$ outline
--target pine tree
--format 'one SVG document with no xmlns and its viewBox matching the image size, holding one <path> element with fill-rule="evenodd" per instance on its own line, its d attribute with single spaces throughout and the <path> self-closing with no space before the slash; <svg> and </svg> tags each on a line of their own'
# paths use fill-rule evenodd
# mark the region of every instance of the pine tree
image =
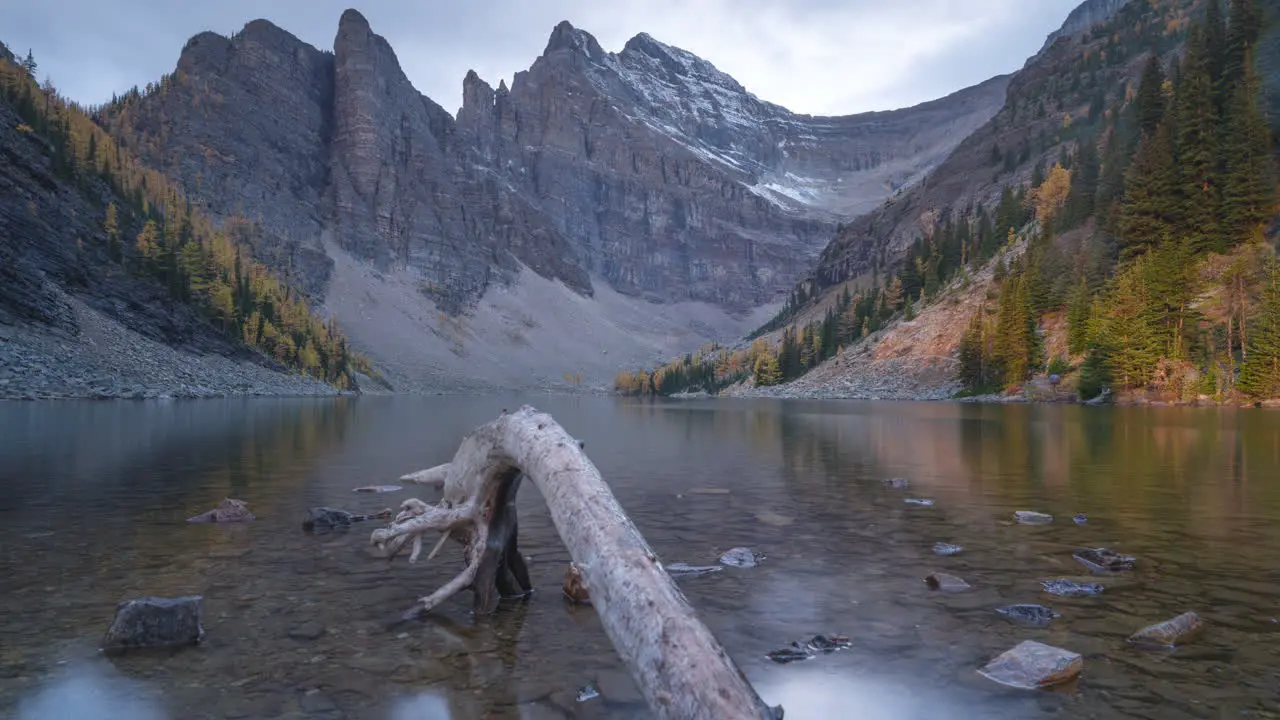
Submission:
<svg viewBox="0 0 1280 720">
<path fill-rule="evenodd" d="M 1231 0 L 1229 23 L 1227 33 L 1221 80 L 1224 90 L 1222 94 L 1224 101 L 1229 101 L 1231 94 L 1230 90 L 1243 81 L 1251 64 L 1250 57 L 1250 50 L 1256 47 L 1263 24 L 1263 15 L 1255 0 Z"/>
<path fill-rule="evenodd" d="M 1086 280 L 1082 277 L 1073 293 L 1068 311 L 1068 352 L 1074 355 L 1085 352 L 1088 347 L 1091 299 Z"/>
<path fill-rule="evenodd" d="M 1220 113 L 1225 105 L 1225 96 L 1221 90 L 1227 51 L 1226 27 L 1220 0 L 1208 0 L 1203 21 L 1205 48 L 1207 53 L 1209 77 L 1215 81 L 1215 106 Z"/>
<path fill-rule="evenodd" d="M 908 322 L 913 321 L 916 316 L 913 306 L 911 297 L 908 295 L 905 300 L 903 311 L 903 319 Z"/>
<path fill-rule="evenodd" d="M 1215 107 L 1211 63 L 1204 33 L 1198 29 L 1192 32 L 1175 97 L 1174 121 L 1176 125 L 1175 155 L 1177 160 L 1175 172 L 1176 208 L 1167 219 L 1191 236 L 1193 247 L 1216 251 L 1224 250 L 1215 227 L 1219 204 L 1219 184 L 1216 175 L 1217 145 L 1215 135 L 1218 119 Z"/>
<path fill-rule="evenodd" d="M 985 306 L 973 315 L 961 339 L 958 352 L 959 367 L 958 372 L 958 379 L 969 390 L 979 390 L 986 387 L 989 381 L 986 352 L 986 336 L 983 318 L 985 314 Z"/>
<path fill-rule="evenodd" d="M 115 203 L 111 202 L 107 207 L 104 222 L 104 229 L 108 237 L 108 252 L 111 258 L 118 262 L 121 258 L 120 235 L 120 231 Z"/>
<path fill-rule="evenodd" d="M 1116 277 L 1113 287 L 1100 311 L 1094 311 L 1095 321 L 1091 335 L 1095 346 L 1106 366 L 1107 374 L 1119 381 L 1123 387 L 1132 387 L 1143 384 L 1151 377 L 1160 354 L 1158 337 L 1150 320 L 1150 291 L 1146 281 L 1147 274 L 1144 259 L 1139 258 Z"/>
<path fill-rule="evenodd" d="M 754 384 L 758 387 L 777 385 L 783 380 L 779 368 L 778 358 L 771 352 L 766 351 L 758 356 L 753 369 Z"/>
<path fill-rule="evenodd" d="M 1263 292 L 1259 311 L 1254 321 L 1249 341 L 1248 353 L 1243 363 L 1237 387 L 1243 392 L 1255 398 L 1269 398 L 1280 397 L 1280 264 L 1273 258 L 1269 263 L 1267 284 Z"/>
<path fill-rule="evenodd" d="M 1173 193 L 1175 169 L 1169 123 L 1161 123 L 1154 135 L 1144 138 L 1126 177 L 1120 212 L 1120 234 L 1126 256 L 1138 254 L 1170 237 L 1174 229 L 1171 221 L 1175 202 Z"/>
<path fill-rule="evenodd" d="M 1025 380 L 1035 362 L 1035 349 L 1037 342 L 1034 317 L 1030 305 L 1029 288 L 1025 273 L 1020 272 L 1008 275 L 1001 287 L 993 358 L 999 368 L 1004 384 L 1011 385 Z"/>
<path fill-rule="evenodd" d="M 1225 171 L 1223 183 L 1223 234 L 1229 244 L 1235 244 L 1249 238 L 1259 226 L 1268 221 L 1274 212 L 1274 168 L 1271 149 L 1271 138 L 1266 119 L 1259 106 L 1259 83 L 1249 61 L 1242 79 L 1235 87 L 1227 109 L 1223 154 L 1225 158 Z"/>
<path fill-rule="evenodd" d="M 901 305 L 903 298 L 903 284 L 900 277 L 895 276 L 887 288 L 885 297 L 888 307 L 892 310 L 897 310 Z"/>
<path fill-rule="evenodd" d="M 32 80 L 36 79 L 36 74 L 38 66 L 34 58 L 31 50 L 29 49 L 25 59 L 21 62 L 21 66 Z"/>
<path fill-rule="evenodd" d="M 1164 116 L 1165 100 L 1162 89 L 1166 79 L 1157 56 L 1153 54 L 1145 65 L 1139 83 L 1135 103 L 1139 131 L 1146 136 L 1152 136 Z"/>
</svg>

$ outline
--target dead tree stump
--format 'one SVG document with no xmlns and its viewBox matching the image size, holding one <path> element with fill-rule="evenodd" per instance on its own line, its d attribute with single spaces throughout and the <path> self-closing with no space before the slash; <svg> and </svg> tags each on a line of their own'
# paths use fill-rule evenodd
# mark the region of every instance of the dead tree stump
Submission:
<svg viewBox="0 0 1280 720">
<path fill-rule="evenodd" d="M 546 499 L 554 525 L 582 574 L 604 629 L 652 709 L 661 718 L 756 718 L 774 720 L 781 717 L 781 708 L 768 708 L 717 640 L 702 623 L 624 511 L 579 443 L 548 415 L 526 405 L 514 413 L 506 413 L 466 435 L 450 463 L 407 475 L 403 479 L 442 488 L 442 499 L 436 506 L 409 499 L 393 524 L 374 531 L 370 541 L 394 554 L 412 542 L 411 562 L 417 559 L 425 533 L 440 532 L 463 545 L 466 564 L 463 571 L 436 591 L 420 599 L 409 614 L 426 613 L 457 592 L 471 588 L 477 613 L 493 612 L 499 598 L 527 594 L 532 590 L 524 560 L 518 551 L 515 497 L 522 479 L 530 479 Z"/>
</svg>

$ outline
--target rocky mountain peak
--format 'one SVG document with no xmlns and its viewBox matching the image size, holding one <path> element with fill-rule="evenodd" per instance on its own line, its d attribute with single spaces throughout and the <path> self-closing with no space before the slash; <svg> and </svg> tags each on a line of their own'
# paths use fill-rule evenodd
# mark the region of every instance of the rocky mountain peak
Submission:
<svg viewBox="0 0 1280 720">
<path fill-rule="evenodd" d="M 716 68 L 712 63 L 688 51 L 665 44 L 642 32 L 629 40 L 617 57 L 625 64 L 657 74 L 673 84 L 684 84 L 691 80 L 708 83 L 735 93 L 748 94 L 745 88 L 732 77 Z"/>
<path fill-rule="evenodd" d="M 606 54 L 593 35 L 587 32 L 574 27 L 568 20 L 563 20 L 554 27 L 543 53 L 544 56 L 560 51 L 567 51 L 580 53 L 596 61 L 601 60 Z"/>
<path fill-rule="evenodd" d="M 353 8 L 348 8 L 341 15 L 339 21 L 339 34 L 342 34 L 344 30 L 351 32 L 356 32 L 371 33 L 371 27 L 366 18 L 357 10 Z"/>
</svg>

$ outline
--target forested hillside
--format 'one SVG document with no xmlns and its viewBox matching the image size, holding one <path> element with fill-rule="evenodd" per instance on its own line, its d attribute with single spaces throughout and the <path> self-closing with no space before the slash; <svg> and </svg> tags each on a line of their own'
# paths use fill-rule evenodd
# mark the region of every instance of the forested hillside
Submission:
<svg viewBox="0 0 1280 720">
<path fill-rule="evenodd" d="M 619 375 L 620 391 L 664 393 L 698 388 L 713 391 L 749 378 L 757 388 L 787 382 L 880 330 L 909 326 L 918 312 L 938 312 L 937 299 L 982 293 L 959 346 L 950 348 L 969 393 L 1015 388 L 1034 375 L 1064 375 L 1085 399 L 1107 389 L 1168 399 L 1280 396 L 1280 365 L 1274 248 L 1266 233 L 1275 210 L 1274 144 L 1264 112 L 1255 48 L 1271 20 L 1254 0 L 1231 0 L 1227 9 L 1214 2 L 1131 3 L 1111 19 L 1088 30 L 1076 41 L 1061 38 L 1014 79 L 1004 110 L 925 182 L 920 192 L 859 221 L 861 233 L 883 232 L 880 246 L 854 247 L 847 232 L 833 243 L 813 280 L 798 286 L 787 306 L 751 346 L 731 352 L 717 347 L 655 370 Z M 989 154 L 986 165 L 1003 187 L 989 203 L 921 209 L 919 203 L 946 195 L 946 185 L 975 185 L 973 165 L 985 137 Z M 896 263 L 879 264 L 908 210 L 934 221 Z M 971 282 L 980 268 L 993 267 L 995 282 Z M 872 258 L 870 273 L 858 273 L 858 258 Z M 887 280 L 878 280 L 885 265 L 895 269 Z"/>
<path fill-rule="evenodd" d="M 255 348 L 282 365 L 340 388 L 352 388 L 355 372 L 371 372 L 364 360 L 350 350 L 339 327 L 313 313 L 297 292 L 252 259 L 248 248 L 258 233 L 254 223 L 246 218 L 216 225 L 186 200 L 182 191 L 163 175 L 143 166 L 130 152 L 94 123 L 89 112 L 61 96 L 52 85 L 36 83 L 36 60 L 29 55 L 21 62 L 6 52 L 0 55 L 0 100 L 17 120 L 14 137 L 3 149 L 12 168 L 18 171 L 34 162 L 49 162 L 48 187 L 27 189 L 49 195 L 72 191 L 98 218 L 94 231 L 76 239 L 76 254 L 101 256 L 115 271 L 88 263 L 92 273 L 106 275 L 119 271 L 136 281 L 160 285 L 172 304 L 189 307 L 233 343 Z M 31 250 L 16 232 L 7 238 L 5 252 L 21 258 Z M 33 200 L 28 212 L 37 212 Z M 40 241 L 53 245 L 51 237 Z"/>
</svg>

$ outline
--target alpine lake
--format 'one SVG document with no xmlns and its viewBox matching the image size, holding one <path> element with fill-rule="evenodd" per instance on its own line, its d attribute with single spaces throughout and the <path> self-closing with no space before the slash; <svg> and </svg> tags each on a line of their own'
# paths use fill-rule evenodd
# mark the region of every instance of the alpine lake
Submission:
<svg viewBox="0 0 1280 720">
<path fill-rule="evenodd" d="M 440 491 L 397 480 L 403 474 L 450 460 L 465 432 L 525 403 L 545 411 L 580 441 L 620 503 L 665 564 L 712 565 L 729 548 L 747 547 L 763 556 L 759 564 L 674 580 L 766 702 L 784 706 L 786 718 L 1280 718 L 1280 413 L 1267 410 L 723 399 L 655 401 L 612 397 L 538 395 L 1 403 L 0 421 L 0 716 L 23 720 L 125 718 L 643 718 L 651 716 L 590 606 L 572 605 L 560 589 L 569 558 L 535 486 L 526 481 L 518 498 L 520 539 L 536 589 L 531 597 L 475 618 L 466 592 L 416 622 L 394 622 L 399 614 L 461 569 L 459 546 L 452 543 L 431 561 L 381 560 L 368 540 L 377 520 L 325 535 L 302 532 L 309 508 L 323 505 L 368 514 L 415 496 L 434 503 Z M 107 656 L 98 649 L 119 603 L 132 597 L 202 595 L 204 641 L 178 650 Z M 991 682 L 977 670 L 1024 639 L 1080 653 L 1084 668 L 1077 680 L 1048 689 L 1022 690 Z M 1190 643 L 1154 651 L 1126 641 L 1133 631 L 1190 610 L 1202 617 L 1205 630 Z M 784 665 L 766 654 L 818 634 L 847 636 L 850 647 Z M 1096 576 L 1072 554 L 1099 546 L 1136 558 L 1132 570 Z M 228 497 L 245 500 L 257 519 L 234 525 L 186 523 Z M 1046 624 L 1021 623 L 995 609 L 1015 603 L 1040 603 L 1058 615 Z M 1096 596 L 1064 597 L 1046 593 L 1040 581 L 1066 578 L 1105 586 Z M 962 592 L 933 591 L 923 579 L 936 571 L 958 576 L 971 586 Z M 1051 514 L 1054 521 L 1030 526 L 1013 521 L 1019 510 Z M 385 494 L 355 493 L 357 486 L 403 485 Z M 954 555 L 934 554 L 939 541 L 964 548 Z"/>
</svg>

